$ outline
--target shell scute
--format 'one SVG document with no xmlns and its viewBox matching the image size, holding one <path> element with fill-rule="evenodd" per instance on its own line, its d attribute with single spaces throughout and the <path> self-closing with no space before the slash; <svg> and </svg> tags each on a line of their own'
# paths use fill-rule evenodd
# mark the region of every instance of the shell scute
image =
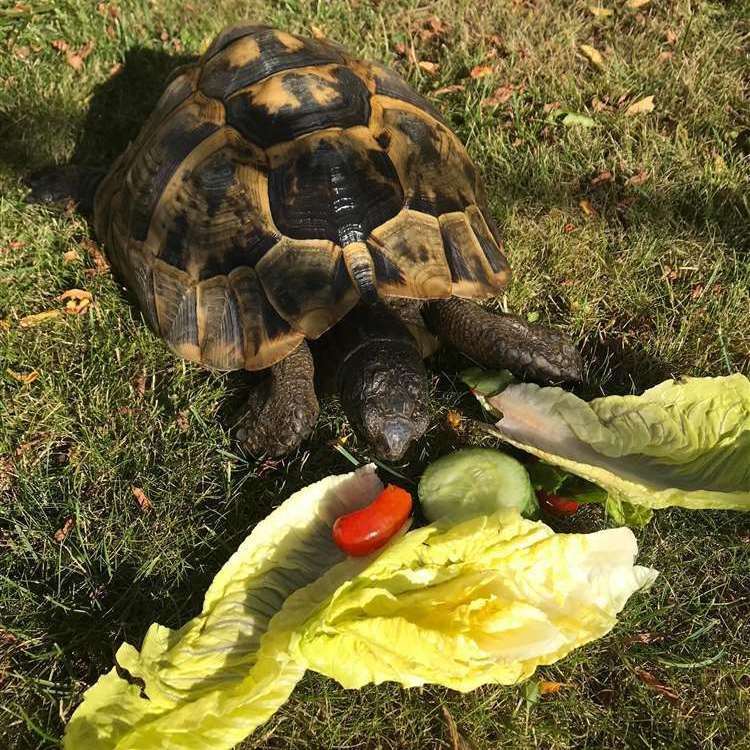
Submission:
<svg viewBox="0 0 750 750">
<path fill-rule="evenodd" d="M 199 83 L 200 90 L 207 96 L 225 100 L 237 92 L 270 76 L 292 68 L 325 65 L 333 63 L 343 64 L 345 61 L 341 53 L 332 47 L 317 40 L 306 39 L 266 27 L 245 27 L 245 32 L 233 39 L 231 35 L 227 35 L 227 42 L 218 50 L 209 50 L 204 57 L 204 64 Z"/>
<path fill-rule="evenodd" d="M 389 100 L 378 97 L 376 102 L 380 107 L 380 123 L 387 134 L 387 154 L 395 166 L 405 190 L 407 205 L 411 208 L 437 216 L 441 214 L 461 210 L 476 201 L 475 190 L 476 175 L 469 159 L 456 137 L 444 126 L 410 109 L 406 109 Z"/>
<path fill-rule="evenodd" d="M 357 303 L 357 295 L 347 271 L 342 250 L 329 241 L 311 240 L 296 240 L 284 238 L 256 265 L 256 271 L 268 299 L 281 316 L 296 330 L 300 331 L 310 338 L 316 338 L 326 331 L 348 312 Z"/>
<path fill-rule="evenodd" d="M 328 133 L 295 142 L 295 152 L 270 171 L 268 180 L 271 208 L 275 225 L 283 235 L 297 239 L 327 239 L 342 247 L 352 243 L 364 241 L 374 229 L 397 214 L 403 205 L 403 195 L 398 177 L 390 160 L 368 133 L 368 139 L 352 137 L 350 133 Z"/>
<path fill-rule="evenodd" d="M 191 97 L 174 111 L 155 130 L 151 138 L 144 144 L 125 177 L 124 186 L 127 191 L 130 214 L 130 231 L 134 239 L 141 241 L 146 239 L 154 210 L 171 178 L 184 162 L 201 143 L 221 129 L 224 113 L 220 104 L 200 97 Z"/>
<path fill-rule="evenodd" d="M 395 217 L 374 230 L 368 242 L 370 253 L 373 258 L 378 289 L 382 294 L 420 299 L 432 299 L 445 298 L 451 296 L 451 277 L 446 261 L 438 220 L 429 215 L 405 208 Z"/>
<path fill-rule="evenodd" d="M 340 65 L 331 65 L 314 68 L 294 69 L 279 73 L 233 95 L 227 102 L 227 122 L 252 142 L 266 148 L 326 128 L 347 128 L 368 123 L 370 115 L 369 92 L 361 79 L 348 68 Z"/>
</svg>

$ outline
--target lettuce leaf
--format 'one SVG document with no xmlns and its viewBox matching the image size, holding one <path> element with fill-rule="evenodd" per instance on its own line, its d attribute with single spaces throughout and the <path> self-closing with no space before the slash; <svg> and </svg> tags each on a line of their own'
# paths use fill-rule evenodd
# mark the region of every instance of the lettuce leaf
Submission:
<svg viewBox="0 0 750 750">
<path fill-rule="evenodd" d="M 638 396 L 612 396 L 586 402 L 559 388 L 542 388 L 533 384 L 513 384 L 495 395 L 481 396 L 484 404 L 501 416 L 495 431 L 505 441 L 600 486 L 608 491 L 614 511 L 616 503 L 628 503 L 653 508 L 672 506 L 750 510 L 750 382 L 743 374 L 713 378 L 685 378 L 667 381 Z"/>
<path fill-rule="evenodd" d="M 464 692 L 489 683 L 512 684 L 529 677 L 539 664 L 550 664 L 576 648 L 606 634 L 616 624 L 616 616 L 632 593 L 652 583 L 657 571 L 633 565 L 638 546 L 629 528 L 612 529 L 590 534 L 556 534 L 545 524 L 524 519 L 514 510 L 502 510 L 488 516 L 478 516 L 453 525 L 448 518 L 413 531 L 388 548 L 361 573 L 344 581 L 306 623 L 292 645 L 300 660 L 348 688 L 357 688 L 371 682 L 396 681 L 409 688 L 431 682 Z M 317 586 L 329 591 L 336 568 L 296 596 L 315 596 Z"/>
<path fill-rule="evenodd" d="M 283 627 L 272 627 L 273 620 L 292 592 L 319 578 L 323 572 L 347 558 L 332 542 L 331 528 L 337 517 L 369 504 L 383 488 L 371 465 L 349 475 L 329 477 L 296 493 L 259 524 L 215 577 L 206 594 L 202 612 L 176 632 L 154 623 L 147 633 L 140 652 L 124 643 L 116 654 L 117 667 L 100 679 L 86 694 L 67 727 L 64 746 L 68 750 L 171 748 L 230 748 L 273 714 L 286 700 L 305 671 L 305 665 L 290 658 L 289 643 L 298 619 L 310 613 L 289 610 L 283 620 Z M 367 566 L 369 558 L 345 560 L 350 575 Z"/>
</svg>

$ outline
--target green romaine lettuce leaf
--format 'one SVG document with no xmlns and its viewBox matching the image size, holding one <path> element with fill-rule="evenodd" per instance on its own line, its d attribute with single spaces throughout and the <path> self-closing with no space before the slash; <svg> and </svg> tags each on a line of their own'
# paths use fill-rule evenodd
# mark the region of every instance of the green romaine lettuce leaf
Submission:
<svg viewBox="0 0 750 750">
<path fill-rule="evenodd" d="M 612 501 L 657 508 L 672 506 L 750 510 L 750 381 L 742 374 L 725 377 L 670 380 L 648 390 L 640 396 L 612 396 L 586 402 L 559 388 L 542 388 L 533 384 L 511 385 L 501 392 L 481 399 L 501 417 L 495 431 L 503 440 L 606 489 Z"/>
<path fill-rule="evenodd" d="M 529 677 L 539 664 L 550 664 L 576 648 L 606 634 L 616 624 L 616 616 L 632 593 L 654 581 L 656 571 L 633 565 L 638 547 L 629 528 L 612 529 L 590 534 L 556 534 L 544 524 L 523 519 L 517 511 L 502 510 L 488 516 L 477 516 L 456 524 L 447 518 L 413 531 L 392 545 L 359 575 L 346 579 L 307 622 L 292 645 L 298 655 L 313 669 L 337 680 L 346 688 L 357 688 L 371 682 L 396 681 L 409 688 L 431 682 L 465 692 L 489 683 L 512 684 Z M 328 591 L 335 568 L 297 596 L 304 597 L 318 586 Z"/>
<path fill-rule="evenodd" d="M 329 477 L 296 493 L 259 524 L 220 571 L 206 593 L 202 613 L 176 632 L 154 623 L 147 633 L 140 652 L 128 644 L 122 645 L 115 656 L 118 667 L 101 678 L 87 693 L 70 721 L 65 736 L 65 750 L 173 748 L 229 748 L 238 743 L 285 702 L 306 668 L 289 656 L 289 644 L 299 612 L 286 612 L 282 627 L 271 627 L 272 620 L 293 592 L 318 579 L 324 571 L 345 560 L 350 574 L 366 567 L 370 558 L 347 559 L 332 541 L 331 529 L 336 518 L 370 503 L 383 488 L 371 465 L 349 475 Z"/>
</svg>

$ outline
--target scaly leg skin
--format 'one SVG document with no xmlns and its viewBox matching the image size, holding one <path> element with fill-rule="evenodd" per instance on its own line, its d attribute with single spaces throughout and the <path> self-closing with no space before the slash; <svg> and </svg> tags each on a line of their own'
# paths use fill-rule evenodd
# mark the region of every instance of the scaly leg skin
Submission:
<svg viewBox="0 0 750 750">
<path fill-rule="evenodd" d="M 76 204 L 81 213 L 89 215 L 93 213 L 95 191 L 105 172 L 99 169 L 74 165 L 48 168 L 32 174 L 25 179 L 25 184 L 30 188 L 30 192 L 26 198 L 26 203 L 64 206 L 71 201 Z"/>
<path fill-rule="evenodd" d="M 544 326 L 531 324 L 517 316 L 493 313 L 484 309 L 475 302 L 454 297 L 449 299 L 430 302 L 425 306 L 424 316 L 428 326 L 439 338 L 487 368 L 505 368 L 533 379 L 551 383 L 580 381 L 582 376 L 582 359 L 572 342 L 564 333 Z"/>
<path fill-rule="evenodd" d="M 236 433 L 237 438 L 250 454 L 277 457 L 283 456 L 293 451 L 310 435 L 319 415 L 319 407 L 314 388 L 314 368 L 313 359 L 307 343 L 303 341 L 300 346 L 283 360 L 272 367 L 270 378 L 254 388 L 248 400 L 245 415 L 240 419 Z"/>
</svg>

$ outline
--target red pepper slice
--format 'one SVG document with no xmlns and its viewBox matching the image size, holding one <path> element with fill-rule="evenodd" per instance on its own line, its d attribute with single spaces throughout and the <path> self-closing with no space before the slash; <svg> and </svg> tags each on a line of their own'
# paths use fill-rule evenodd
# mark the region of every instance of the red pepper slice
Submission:
<svg viewBox="0 0 750 750">
<path fill-rule="evenodd" d="M 572 498 L 549 493 L 539 490 L 537 496 L 543 509 L 553 514 L 567 516 L 575 514 L 579 508 L 579 503 Z"/>
<path fill-rule="evenodd" d="M 337 518 L 333 526 L 333 539 L 337 546 L 349 556 L 365 556 L 385 545 L 388 541 L 402 526 L 409 516 L 412 506 L 412 497 L 407 491 L 395 485 L 388 485 L 369 506 Z"/>
</svg>

